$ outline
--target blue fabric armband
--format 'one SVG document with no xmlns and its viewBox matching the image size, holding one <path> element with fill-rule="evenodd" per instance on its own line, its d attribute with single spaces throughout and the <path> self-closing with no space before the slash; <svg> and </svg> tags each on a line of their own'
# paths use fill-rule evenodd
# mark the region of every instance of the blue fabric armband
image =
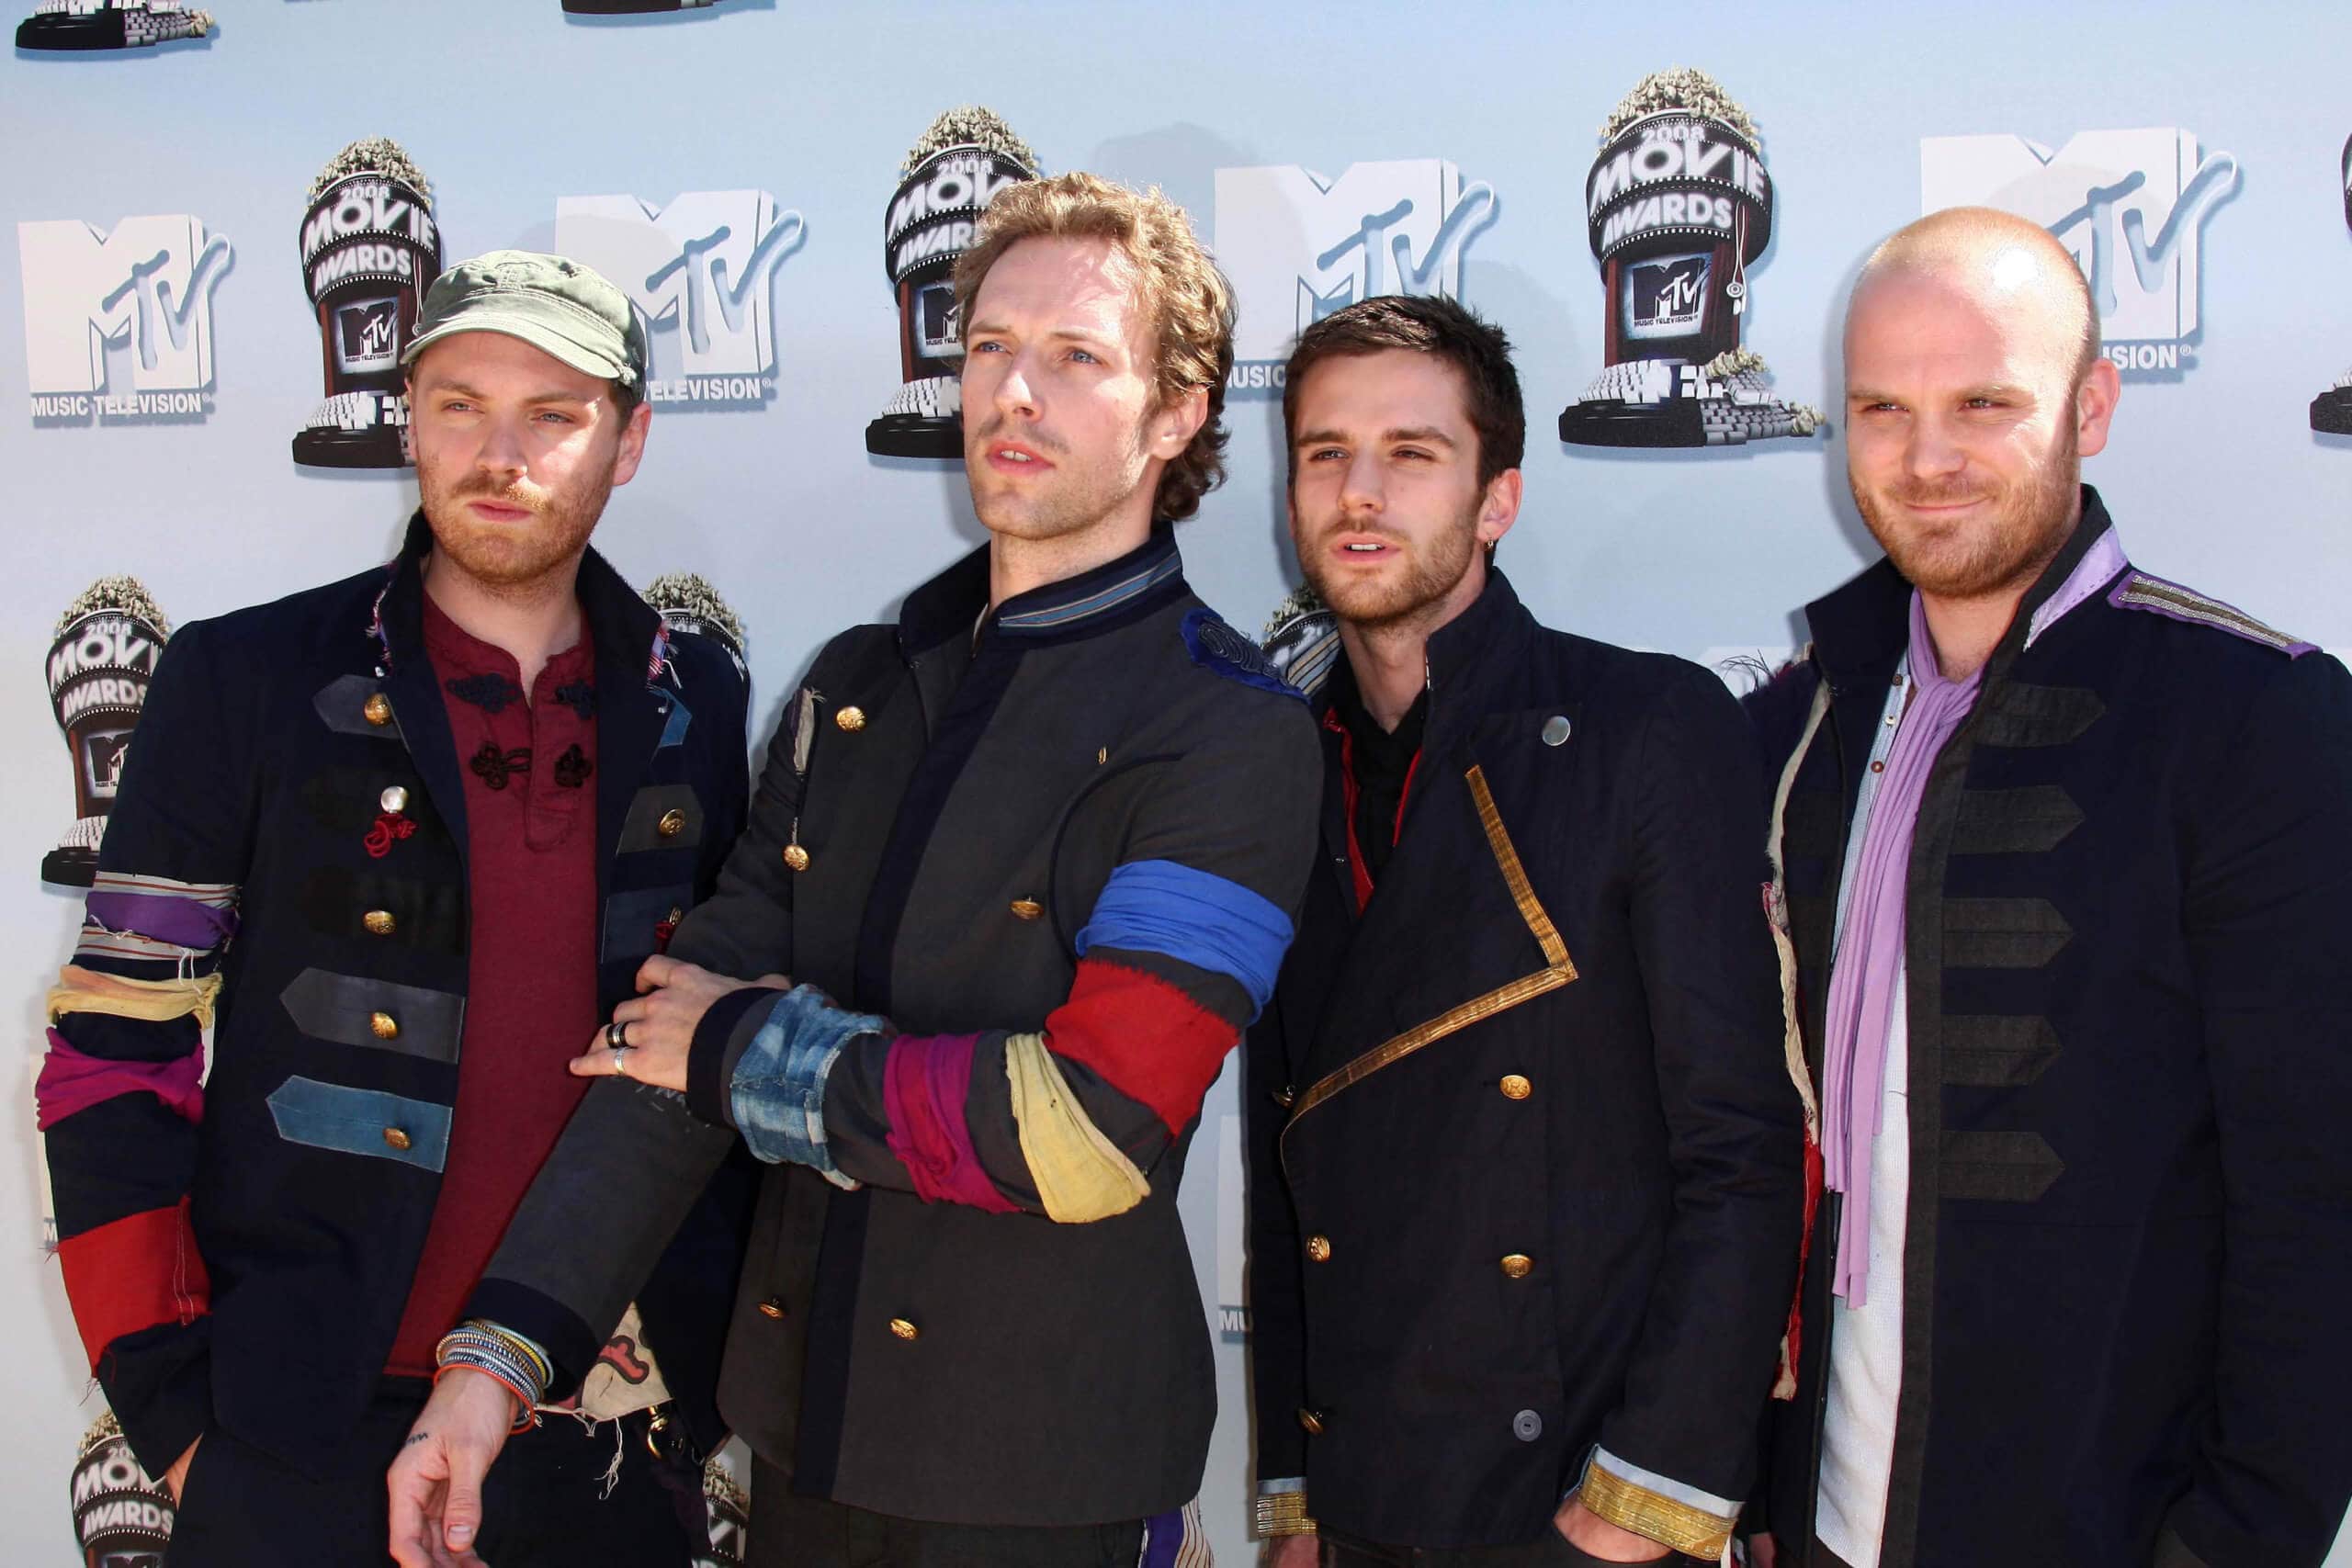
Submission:
<svg viewBox="0 0 2352 1568">
<path fill-rule="evenodd" d="M 1228 879 L 1177 862 L 1159 860 L 1125 863 L 1114 869 L 1073 945 L 1080 957 L 1095 945 L 1154 952 L 1232 978 L 1250 996 L 1254 1019 L 1272 994 L 1283 958 L 1294 936 L 1293 923 L 1281 908 L 1257 893 Z"/>
</svg>

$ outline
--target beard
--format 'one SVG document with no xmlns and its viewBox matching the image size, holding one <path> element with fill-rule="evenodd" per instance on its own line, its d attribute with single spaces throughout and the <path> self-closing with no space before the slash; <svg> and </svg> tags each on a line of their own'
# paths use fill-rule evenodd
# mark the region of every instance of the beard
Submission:
<svg viewBox="0 0 2352 1568">
<path fill-rule="evenodd" d="M 1870 490 L 1849 467 L 1849 489 L 1867 527 L 1906 581 L 1924 593 L 1952 601 L 1980 598 L 2029 585 L 2063 547 L 2073 528 L 2079 481 L 2077 437 L 2071 423 L 2064 424 L 2052 447 L 2015 482 L 1980 474 L 1949 484 L 1905 481 L 1881 491 Z M 1943 525 L 1923 525 L 1903 514 L 1902 506 L 1957 503 L 1981 498 L 1991 502 L 1990 515 Z"/>
<path fill-rule="evenodd" d="M 991 533 L 1036 541 L 1082 533 L 1117 510 L 1142 485 L 1148 463 L 1140 423 L 1124 451 L 1089 461 L 1076 461 L 1070 445 L 1039 429 L 1012 433 L 1000 413 L 978 426 L 967 426 L 965 446 L 967 477 L 977 516 Z M 1042 481 L 1016 487 L 987 468 L 987 446 L 1010 435 L 1054 465 Z"/>
<path fill-rule="evenodd" d="M 453 479 L 420 460 L 418 473 L 422 505 L 439 551 L 462 572 L 489 589 L 506 593 L 525 592 L 559 573 L 579 556 L 593 532 L 613 488 L 614 461 L 592 467 L 560 487 L 545 487 L 521 477 L 503 485 L 474 470 Z M 530 518 L 511 524 L 488 524 L 466 511 L 466 502 L 479 499 L 528 510 Z"/>
<path fill-rule="evenodd" d="M 1366 533 L 1387 540 L 1404 552 L 1400 569 L 1374 581 L 1333 564 L 1327 551 L 1317 548 L 1300 549 L 1302 571 L 1319 598 L 1342 620 L 1369 632 L 1402 626 L 1447 600 L 1469 572 L 1479 547 L 1475 530 L 1484 497 L 1474 497 L 1456 520 L 1418 548 L 1401 536 L 1385 529 L 1350 524 L 1343 516 L 1333 516 L 1314 536 L 1323 539 L 1340 532 Z"/>
</svg>

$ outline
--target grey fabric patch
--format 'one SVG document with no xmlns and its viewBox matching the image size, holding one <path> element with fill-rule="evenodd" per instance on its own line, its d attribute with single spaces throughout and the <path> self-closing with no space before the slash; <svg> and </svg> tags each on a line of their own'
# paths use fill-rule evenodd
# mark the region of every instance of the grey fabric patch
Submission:
<svg viewBox="0 0 2352 1568">
<path fill-rule="evenodd" d="M 403 739 L 396 712 L 389 723 L 379 726 L 368 722 L 364 709 L 368 698 L 382 692 L 384 682 L 372 677 L 347 673 L 322 687 L 314 695 L 313 707 L 329 728 L 336 732 L 395 740 Z"/>
<path fill-rule="evenodd" d="M 616 852 L 693 848 L 699 843 L 704 828 L 705 813 L 690 784 L 647 786 L 636 792 L 624 819 Z M 682 813 L 684 820 L 673 833 L 664 835 L 661 830 L 661 822 L 673 809 Z"/>
<path fill-rule="evenodd" d="M 1997 1088 L 2025 1086 L 2037 1080 L 2058 1055 L 2062 1045 L 2050 1021 L 2041 1017 L 1961 1016 L 1945 1018 L 1942 1030 L 1942 1081 L 1948 1086 Z"/>
<path fill-rule="evenodd" d="M 2085 813 L 2061 785 L 2046 784 L 2012 789 L 1968 791 L 1961 798 L 1951 846 L 1954 854 L 1981 854 L 2044 852 L 2061 843 L 2085 818 Z"/>
<path fill-rule="evenodd" d="M 2039 1200 L 2064 1172 L 2064 1163 L 2040 1134 L 2022 1131 L 1996 1132 L 1944 1132 L 1940 1144 L 1941 1198 L 2026 1203 Z"/>
<path fill-rule="evenodd" d="M 2041 748 L 2069 744 L 2086 731 L 2107 710 L 2098 693 L 2083 688 L 2047 686 L 2011 682 L 2001 685 L 1977 724 L 1976 739 L 1979 744 L 2015 749 Z"/>
<path fill-rule="evenodd" d="M 1958 968 L 2027 969 L 2044 966 L 2069 942 L 2073 930 L 2055 906 L 2041 898 L 1951 898 L 1943 899 L 1943 955 L 1946 965 Z"/>
<path fill-rule="evenodd" d="M 301 1032 L 319 1039 L 446 1063 L 458 1060 L 465 998 L 460 994 L 398 984 L 369 976 L 342 974 L 313 967 L 303 970 L 281 993 L 281 1002 Z M 379 1012 L 390 1016 L 399 1031 L 391 1038 L 380 1038 L 373 1032 L 373 1017 Z"/>
</svg>

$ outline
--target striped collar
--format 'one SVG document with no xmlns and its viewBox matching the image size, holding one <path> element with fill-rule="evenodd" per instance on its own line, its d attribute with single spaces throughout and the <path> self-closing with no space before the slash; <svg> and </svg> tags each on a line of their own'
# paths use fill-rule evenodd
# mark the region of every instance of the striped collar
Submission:
<svg viewBox="0 0 2352 1568">
<path fill-rule="evenodd" d="M 1182 582 L 1182 563 L 1170 524 L 1156 524 L 1148 539 L 1135 550 L 1083 573 L 1018 594 L 984 617 L 980 634 L 1031 639 L 1079 635 L 1123 617 L 1123 613 L 1156 600 Z M 976 615 L 983 614 L 987 592 L 989 550 L 984 547 L 908 596 L 900 616 L 901 637 L 914 649 L 932 647 L 958 632 L 970 635 Z"/>
</svg>

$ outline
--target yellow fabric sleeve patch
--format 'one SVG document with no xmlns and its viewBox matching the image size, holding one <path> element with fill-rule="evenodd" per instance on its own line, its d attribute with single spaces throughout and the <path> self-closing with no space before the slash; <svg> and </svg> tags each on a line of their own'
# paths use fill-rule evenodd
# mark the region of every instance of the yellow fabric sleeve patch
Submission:
<svg viewBox="0 0 2352 1568">
<path fill-rule="evenodd" d="M 1012 1102 L 1023 1156 L 1048 1217 L 1059 1223 L 1089 1223 L 1125 1213 L 1150 1192 L 1148 1181 L 1124 1153 L 1097 1129 L 1071 1093 L 1041 1032 L 1014 1034 L 1006 1041 L 1005 1056 Z"/>
<path fill-rule="evenodd" d="M 218 971 L 203 976 L 147 981 L 136 980 L 70 965 L 62 969 L 60 982 L 47 993 L 47 1012 L 51 1021 L 77 1012 L 96 1012 L 150 1021 L 164 1021 L 194 1013 L 200 1029 L 212 1027 L 215 1000 L 223 978 Z"/>
</svg>

